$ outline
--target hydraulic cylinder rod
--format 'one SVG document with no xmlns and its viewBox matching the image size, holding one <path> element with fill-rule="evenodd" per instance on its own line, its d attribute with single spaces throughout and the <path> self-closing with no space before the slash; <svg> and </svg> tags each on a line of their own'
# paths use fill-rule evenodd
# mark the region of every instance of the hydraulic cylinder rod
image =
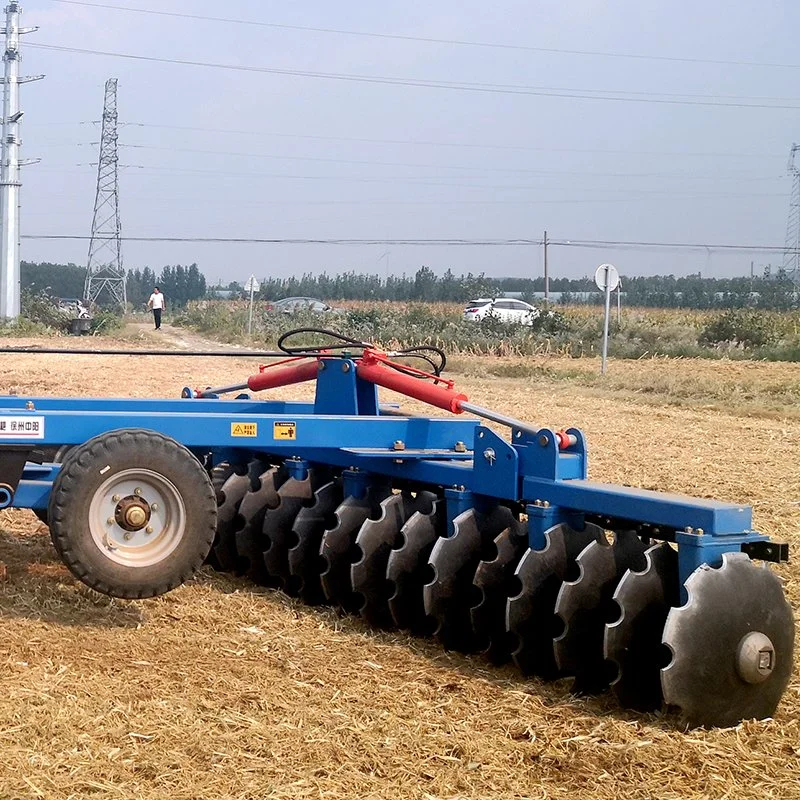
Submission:
<svg viewBox="0 0 800 800">
<path fill-rule="evenodd" d="M 210 388 L 198 393 L 198 397 L 208 397 L 214 395 L 246 390 L 259 391 L 308 381 L 316 379 L 319 371 L 319 362 L 315 360 L 308 360 L 280 369 L 270 368 L 249 377 L 246 383 L 216 388 Z"/>
</svg>

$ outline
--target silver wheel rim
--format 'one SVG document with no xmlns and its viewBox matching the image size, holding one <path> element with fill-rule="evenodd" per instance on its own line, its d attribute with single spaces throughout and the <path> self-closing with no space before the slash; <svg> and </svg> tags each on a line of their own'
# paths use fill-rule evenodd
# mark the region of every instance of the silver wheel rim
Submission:
<svg viewBox="0 0 800 800">
<path fill-rule="evenodd" d="M 93 495 L 89 510 L 89 527 L 93 540 L 102 553 L 113 562 L 123 566 L 142 568 L 154 565 L 166 559 L 176 548 L 183 538 L 186 528 L 186 508 L 179 491 L 171 481 L 159 473 L 145 469 L 128 469 L 115 474 L 102 483 Z M 136 530 L 125 530 L 115 519 L 120 500 L 129 497 L 137 497 L 149 508 L 149 518 L 144 526 Z"/>
</svg>

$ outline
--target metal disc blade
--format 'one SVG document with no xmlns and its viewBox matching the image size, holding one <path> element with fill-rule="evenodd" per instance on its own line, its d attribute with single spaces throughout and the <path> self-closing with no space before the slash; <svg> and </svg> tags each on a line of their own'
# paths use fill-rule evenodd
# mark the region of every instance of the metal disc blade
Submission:
<svg viewBox="0 0 800 800">
<path fill-rule="evenodd" d="M 671 651 L 672 661 L 662 670 L 661 679 L 665 702 L 680 709 L 684 723 L 689 726 L 728 727 L 747 719 L 763 719 L 773 715 L 791 676 L 794 635 L 794 625 L 791 608 L 786 599 L 780 579 L 765 565 L 757 567 L 743 552 L 724 553 L 721 567 L 714 569 L 704 565 L 693 572 L 686 582 L 688 604 L 669 610 L 662 641 Z"/>
<path fill-rule="evenodd" d="M 268 509 L 265 514 L 262 528 L 265 545 L 263 557 L 267 575 L 270 583 L 286 590 L 289 583 L 288 549 L 294 544 L 292 532 L 294 521 L 301 508 L 313 502 L 314 480 L 314 472 L 310 468 L 305 479 L 289 478 L 278 490 L 279 504 L 274 508 Z"/>
<path fill-rule="evenodd" d="M 285 470 L 279 467 L 271 467 L 259 476 L 256 487 L 247 492 L 241 502 L 238 513 L 242 520 L 242 527 L 235 532 L 236 549 L 238 557 L 237 571 L 246 575 L 256 583 L 262 585 L 267 582 L 266 570 L 263 559 L 265 544 L 263 532 L 263 521 L 267 510 L 278 506 L 279 502 L 278 489 L 286 478 Z"/>
<path fill-rule="evenodd" d="M 435 620 L 434 634 L 445 648 L 465 652 L 473 652 L 480 648 L 481 643 L 476 639 L 471 623 L 470 610 L 474 600 L 473 579 L 484 550 L 502 531 L 515 521 L 512 512 L 504 506 L 497 506 L 487 515 L 471 509 L 459 515 L 453 522 L 453 534 L 448 537 L 440 537 L 434 545 L 429 562 L 433 570 L 432 580 L 424 587 L 423 593 L 425 612 Z"/>
<path fill-rule="evenodd" d="M 234 473 L 234 465 L 227 462 L 222 462 L 209 470 L 213 488 L 216 493 L 219 493 L 226 480 Z M 218 502 L 221 502 L 221 498 L 218 497 Z"/>
<path fill-rule="evenodd" d="M 580 572 L 576 580 L 563 583 L 556 600 L 555 613 L 564 625 L 563 633 L 554 639 L 554 653 L 557 666 L 562 674 L 575 676 L 573 692 L 594 694 L 604 691 L 610 683 L 609 670 L 604 659 L 603 644 L 606 623 L 611 613 L 613 592 L 628 569 L 642 570 L 646 563 L 644 553 L 647 548 L 635 531 L 616 531 L 612 543 L 603 538 L 588 545 L 576 559 Z"/>
<path fill-rule="evenodd" d="M 238 515 L 239 507 L 246 493 L 255 487 L 259 474 L 264 471 L 265 466 L 262 462 L 254 460 L 247 465 L 247 470 L 243 473 L 235 472 L 226 479 L 218 493 L 217 526 L 215 540 L 212 547 L 218 568 L 223 571 L 236 571 L 238 559 L 235 536 L 239 524 Z"/>
<path fill-rule="evenodd" d="M 339 606 L 349 611 L 356 611 L 350 575 L 352 561 L 351 552 L 358 532 L 364 522 L 375 511 L 375 505 L 368 496 L 364 498 L 348 496 L 334 512 L 336 522 L 331 529 L 323 533 L 320 549 L 320 554 L 323 564 L 320 580 L 327 601 L 333 605 Z"/>
<path fill-rule="evenodd" d="M 391 551 L 398 542 L 400 531 L 406 521 L 417 511 L 422 510 L 430 513 L 436 495 L 426 492 L 420 492 L 415 495 L 404 492 L 387 497 L 381 504 L 381 516 L 377 519 L 367 519 L 363 524 L 356 538 L 356 545 L 360 551 L 360 557 L 351 567 L 352 590 L 361 597 L 360 614 L 371 624 L 377 627 L 391 628 L 394 624 L 387 604 L 390 592 L 386 577 L 388 560 Z"/>
<path fill-rule="evenodd" d="M 433 623 L 425 613 L 423 598 L 423 587 L 428 582 L 430 570 L 428 560 L 433 546 L 446 524 L 444 500 L 436 500 L 430 513 L 416 512 L 405 524 L 401 530 L 402 543 L 399 548 L 392 550 L 388 560 L 386 578 L 393 590 L 388 600 L 389 609 L 395 624 L 398 628 L 421 634 L 431 633 Z"/>
<path fill-rule="evenodd" d="M 325 599 L 320 580 L 323 564 L 320 554 L 322 537 L 327 527 L 332 527 L 334 512 L 342 500 L 342 492 L 341 481 L 337 479 L 326 484 L 314 493 L 314 503 L 310 506 L 301 508 L 294 522 L 293 531 L 296 538 L 296 544 L 288 550 L 288 560 L 290 579 L 290 593 L 298 595 L 305 602 L 312 605 L 323 603 Z"/>
<path fill-rule="evenodd" d="M 472 625 L 477 641 L 485 644 L 485 652 L 489 660 L 495 664 L 502 664 L 509 661 L 514 647 L 513 637 L 509 637 L 506 627 L 506 608 L 508 599 L 512 592 L 511 586 L 517 565 L 528 547 L 527 530 L 525 523 L 520 523 L 501 532 L 495 539 L 496 555 L 492 560 L 482 560 L 477 567 L 473 583 L 478 592 L 478 602 L 470 611 Z"/>
<path fill-rule="evenodd" d="M 665 542 L 650 547 L 645 553 L 646 567 L 640 572 L 629 570 L 623 577 L 614 593 L 613 599 L 620 611 L 619 619 L 606 625 L 604 641 L 604 656 L 616 670 L 616 676 L 610 685 L 621 706 L 640 711 L 653 711 L 661 708 L 663 702 L 660 671 L 663 666 L 662 634 L 669 609 L 679 603 L 679 577 L 677 551 Z"/>
<path fill-rule="evenodd" d="M 555 604 L 562 584 L 576 568 L 576 558 L 587 545 L 603 536 L 603 529 L 588 523 L 583 530 L 576 530 L 565 524 L 559 524 L 545 532 L 545 547 L 541 550 L 527 550 L 514 573 L 519 582 L 520 592 L 509 599 L 506 611 L 506 626 L 508 631 L 516 637 L 517 646 L 512 655 L 514 662 L 524 675 L 535 675 L 551 679 L 559 675 L 553 651 L 553 638 L 556 631 L 555 618 Z"/>
</svg>

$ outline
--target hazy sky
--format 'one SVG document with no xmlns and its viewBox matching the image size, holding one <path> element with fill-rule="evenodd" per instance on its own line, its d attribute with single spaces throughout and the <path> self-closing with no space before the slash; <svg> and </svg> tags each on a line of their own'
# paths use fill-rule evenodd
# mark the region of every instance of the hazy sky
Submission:
<svg viewBox="0 0 800 800">
<path fill-rule="evenodd" d="M 24 157 L 43 159 L 23 171 L 23 234 L 89 234 L 91 224 L 99 127 L 105 79 L 119 77 L 120 150 L 123 233 L 132 236 L 307 238 L 538 238 L 546 228 L 551 238 L 783 245 L 790 187 L 786 164 L 791 143 L 800 139 L 800 54 L 796 46 L 800 3 L 772 0 L 726 2 L 557 0 L 437 0 L 372 3 L 356 0 L 281 2 L 246 0 L 105 0 L 107 5 L 270 23 L 251 25 L 154 15 L 51 0 L 23 0 L 23 22 L 41 29 L 25 37 L 23 73 L 48 76 L 22 88 Z M 413 272 L 421 265 L 497 275 L 539 275 L 542 253 L 532 248 L 129 243 L 123 247 L 128 267 L 197 262 L 211 280 L 323 271 Z M 611 259 L 623 273 L 744 274 L 751 263 L 781 262 L 781 255 L 552 248 L 552 274 L 576 277 Z M 471 85 L 469 89 L 403 85 L 169 64 L 29 46 L 42 45 L 267 69 Z M 24 241 L 23 259 L 85 262 L 87 242 Z M 489 47 L 292 29 L 277 24 L 517 46 Z M 640 58 L 554 52 L 526 48 L 659 56 Z M 767 62 L 783 67 L 709 62 Z"/>
</svg>

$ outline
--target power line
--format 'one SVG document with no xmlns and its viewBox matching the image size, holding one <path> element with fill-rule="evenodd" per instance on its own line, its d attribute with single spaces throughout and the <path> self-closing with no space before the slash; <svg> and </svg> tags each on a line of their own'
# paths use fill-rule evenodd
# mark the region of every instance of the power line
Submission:
<svg viewBox="0 0 800 800">
<path fill-rule="evenodd" d="M 751 98 L 757 100 L 777 102 L 737 102 L 749 98 L 729 96 L 733 102 L 723 102 L 706 99 L 707 95 L 648 93 L 644 96 L 632 96 L 639 93 L 620 90 L 554 89 L 521 85 L 445 81 L 370 75 L 310 71 L 251 66 L 149 56 L 140 54 L 93 50 L 66 46 L 37 43 L 31 47 L 57 52 L 120 58 L 144 62 L 210 68 L 231 71 L 374 84 L 495 94 L 616 102 L 626 102 L 689 106 L 785 110 L 800 110 L 800 105 L 790 105 L 783 102 L 784 98 Z M 800 103 L 792 97 L 789 102 Z"/>
<path fill-rule="evenodd" d="M 233 172 L 228 170 L 204 170 L 189 168 L 135 164 L 120 164 L 120 168 L 144 172 L 189 174 L 199 176 L 214 176 L 228 178 L 258 179 L 263 178 L 289 180 L 375 184 L 386 183 L 396 184 L 405 183 L 414 186 L 438 186 L 454 188 L 467 188 L 499 190 L 550 192 L 570 191 L 572 187 L 560 186 L 552 187 L 523 185 L 491 184 L 460 182 L 462 178 L 470 176 L 453 176 L 451 180 L 434 177 L 433 181 L 429 176 L 393 176 L 367 177 L 344 175 L 307 175 L 284 173 Z M 593 187 L 593 191 L 601 191 L 605 193 L 637 193 L 651 195 L 687 195 L 702 197 L 731 197 L 738 196 L 728 192 L 702 192 L 694 190 L 629 189 Z M 754 198 L 763 197 L 785 197 L 784 193 L 748 193 L 742 196 Z M 78 163 L 76 167 L 97 167 L 96 163 Z"/>
<path fill-rule="evenodd" d="M 700 175 L 689 173 L 650 172 L 646 173 L 594 172 L 578 171 L 544 170 L 516 167 L 484 167 L 472 165 L 452 165 L 425 163 L 391 162 L 368 160 L 339 159 L 313 156 L 298 156 L 257 152 L 240 152 L 227 150 L 225 155 L 241 157 L 310 162 L 370 166 L 383 166 L 425 168 L 468 171 L 473 170 L 480 172 L 520 173 L 547 176 L 615 177 L 620 178 L 679 178 L 746 181 L 782 180 L 783 175 L 762 176 L 742 175 Z M 172 147 L 158 145 L 120 144 L 121 148 L 210 155 L 218 155 L 219 150 Z"/>
<path fill-rule="evenodd" d="M 601 154 L 692 157 L 700 157 L 778 159 L 785 160 L 785 154 L 760 153 L 665 151 L 547 147 L 524 145 L 512 145 L 443 141 L 335 136 L 259 130 L 241 130 L 226 128 L 222 129 L 199 126 L 173 125 L 161 123 L 133 122 L 119 122 L 120 127 L 136 127 L 146 129 L 162 129 L 230 135 L 249 135 L 266 138 L 270 137 L 307 140 L 399 145 L 404 145 L 416 147 L 425 146 L 531 152 L 555 152 Z M 99 125 L 99 120 L 46 124 Z"/>
<path fill-rule="evenodd" d="M 263 238 L 241 237 L 199 237 L 125 236 L 123 241 L 147 243 L 198 243 L 310 245 L 379 246 L 471 246 L 494 247 L 519 246 L 542 246 L 542 239 L 516 238 L 499 239 L 437 238 L 400 239 L 340 238 Z M 759 253 L 785 253 L 786 245 L 755 245 L 607 240 L 555 240 L 548 238 L 548 246 L 590 248 L 619 248 L 716 251 Z M 21 238 L 33 240 L 68 240 L 83 241 L 91 238 L 83 235 L 47 234 L 31 234 Z"/>
<path fill-rule="evenodd" d="M 50 0 L 57 3 L 185 19 L 289 30 L 415 42 L 543 53 L 686 63 L 754 67 L 799 69 L 800 64 L 699 58 L 606 51 L 554 48 L 506 43 L 417 36 L 300 25 L 218 17 L 121 6 L 103 3 L 93 3 L 80 0 Z"/>
</svg>

